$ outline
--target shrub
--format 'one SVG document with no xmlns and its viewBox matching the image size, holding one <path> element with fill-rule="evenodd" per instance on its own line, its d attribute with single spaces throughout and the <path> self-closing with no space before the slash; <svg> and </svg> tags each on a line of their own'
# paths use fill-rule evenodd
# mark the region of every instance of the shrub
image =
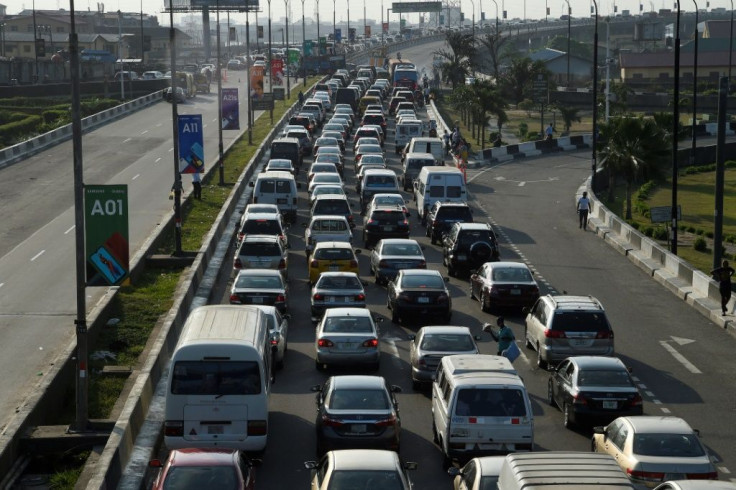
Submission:
<svg viewBox="0 0 736 490">
<path fill-rule="evenodd" d="M 707 231 L 706 233 L 705 231 L 705 236 L 711 239 L 713 238 L 714 234 L 712 231 Z"/>
<path fill-rule="evenodd" d="M 701 252 L 706 252 L 707 250 L 707 244 L 705 239 L 701 237 L 699 237 L 694 241 L 693 246 L 694 250 Z"/>
<path fill-rule="evenodd" d="M 51 110 L 43 111 L 42 115 L 44 123 L 49 124 L 55 124 L 61 120 L 63 120 L 68 123 L 70 120 L 70 115 L 68 110 L 62 110 L 55 109 Z"/>
<path fill-rule="evenodd" d="M 643 231 L 643 232 L 646 236 L 651 238 L 653 236 L 654 232 L 654 228 L 650 226 L 647 226 Z"/>
<path fill-rule="evenodd" d="M 667 240 L 668 236 L 668 233 L 666 228 L 662 227 L 657 227 L 654 231 L 653 237 L 658 240 Z"/>
<path fill-rule="evenodd" d="M 528 127 L 527 123 L 523 122 L 522 121 L 519 125 L 518 133 L 520 137 L 523 137 L 527 135 L 528 131 Z"/>
<path fill-rule="evenodd" d="M 22 120 L 11 122 L 0 126 L 0 143 L 7 145 L 13 144 L 14 140 L 25 137 L 28 134 L 36 131 L 41 122 L 41 117 L 39 116 L 31 115 Z"/>
<path fill-rule="evenodd" d="M 692 233 L 696 233 L 696 229 L 692 226 L 688 226 L 686 229 L 687 232 Z"/>
<path fill-rule="evenodd" d="M 637 222 L 633 221 L 628 222 L 628 224 L 636 230 L 639 230 L 641 225 Z"/>
</svg>

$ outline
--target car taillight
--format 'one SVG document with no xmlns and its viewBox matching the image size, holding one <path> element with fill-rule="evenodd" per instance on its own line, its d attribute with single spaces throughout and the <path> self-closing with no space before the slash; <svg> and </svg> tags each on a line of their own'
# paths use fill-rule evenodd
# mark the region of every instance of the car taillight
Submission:
<svg viewBox="0 0 736 490">
<path fill-rule="evenodd" d="M 643 400 L 642 396 L 638 393 L 636 393 L 630 402 L 631 406 L 639 406 L 643 405 Z"/>
<path fill-rule="evenodd" d="M 277 346 L 279 342 L 278 338 L 272 338 L 270 342 L 272 346 Z"/>
<path fill-rule="evenodd" d="M 651 481 L 653 482 L 658 481 L 662 481 L 664 477 L 664 473 L 658 472 L 639 471 L 628 468 L 627 467 L 626 472 L 631 478 L 635 478 L 640 480 Z"/>
<path fill-rule="evenodd" d="M 351 223 L 353 223 L 353 215 L 351 214 L 347 216 L 348 221 Z"/>
<path fill-rule="evenodd" d="M 706 473 L 686 473 L 686 478 L 693 480 L 717 480 L 718 476 L 717 472 L 708 472 Z"/>
<path fill-rule="evenodd" d="M 267 420 L 249 420 L 247 424 L 247 436 L 263 436 L 267 435 Z"/>
<path fill-rule="evenodd" d="M 408 226 L 409 225 L 408 220 L 405 219 L 401 224 L 401 225 L 406 226 Z"/>
<path fill-rule="evenodd" d="M 257 203 L 258 201 L 258 199 L 255 195 L 253 198 L 253 203 Z"/>
<path fill-rule="evenodd" d="M 417 268 L 424 269 L 426 269 L 427 265 L 425 260 L 421 260 L 417 266 Z"/>
<path fill-rule="evenodd" d="M 237 257 L 234 261 L 234 268 L 239 269 L 243 268 L 242 267 L 242 263 L 240 259 L 238 258 Z"/>
<path fill-rule="evenodd" d="M 230 303 L 233 304 L 242 304 L 242 302 L 238 295 L 234 294 L 231 294 L 229 298 Z"/>
<path fill-rule="evenodd" d="M 177 420 L 173 421 L 167 420 L 164 425 L 165 427 L 165 436 L 174 437 L 183 437 L 183 431 L 184 425 L 183 421 L 179 421 Z"/>
<path fill-rule="evenodd" d="M 583 395 L 578 393 L 578 394 L 573 395 L 572 399 L 573 401 L 573 405 L 587 405 L 587 400 Z"/>
<path fill-rule="evenodd" d="M 361 293 L 359 294 L 354 296 L 354 300 L 357 301 L 365 301 L 365 294 Z"/>
<path fill-rule="evenodd" d="M 385 260 L 380 260 L 378 265 L 380 269 L 381 268 L 386 268 L 388 266 L 388 262 Z"/>
<path fill-rule="evenodd" d="M 613 339 L 613 332 L 611 331 L 601 331 L 596 334 L 596 339 Z"/>
<path fill-rule="evenodd" d="M 318 268 L 319 264 L 317 260 L 312 260 L 310 263 L 310 267 L 313 268 Z"/>
<path fill-rule="evenodd" d="M 412 298 L 408 294 L 402 293 L 401 292 L 398 296 L 398 299 L 408 302 L 412 302 Z"/>
<path fill-rule="evenodd" d="M 357 260 L 351 260 L 350 263 L 350 267 L 358 267 L 358 263 Z"/>
<path fill-rule="evenodd" d="M 278 266 L 278 269 L 285 269 L 286 267 L 286 261 L 285 259 L 281 259 Z"/>
<path fill-rule="evenodd" d="M 449 298 L 449 297 L 447 294 L 443 293 L 437 297 L 437 302 L 440 303 L 444 303 L 448 302 Z"/>
<path fill-rule="evenodd" d="M 317 341 L 319 347 L 332 347 L 335 345 L 334 344 L 331 340 L 327 339 L 319 339 L 318 342 Z"/>
<path fill-rule="evenodd" d="M 370 218 L 366 224 L 369 225 L 371 225 L 375 223 L 375 220 L 371 219 Z"/>
<path fill-rule="evenodd" d="M 313 295 L 313 299 L 317 301 L 321 301 L 324 300 L 324 295 L 319 293 Z"/>
<path fill-rule="evenodd" d="M 356 164 L 358 161 L 359 163 L 362 157 L 362 154 L 360 154 L 355 157 Z"/>
<path fill-rule="evenodd" d="M 363 347 L 374 348 L 376 348 L 378 345 L 378 340 L 376 339 L 371 339 L 364 341 L 362 344 Z"/>
<path fill-rule="evenodd" d="M 426 367 L 427 365 L 426 361 L 422 356 L 418 361 L 418 365 L 421 366 Z"/>
<path fill-rule="evenodd" d="M 240 241 L 242 241 L 245 235 L 244 233 L 240 232 L 238 235 Z"/>
<path fill-rule="evenodd" d="M 322 418 L 322 424 L 329 427 L 338 427 L 344 425 L 344 424 L 341 420 L 337 419 L 331 418 L 327 415 L 323 415 Z"/>
<path fill-rule="evenodd" d="M 281 294 L 277 295 L 275 302 L 284 302 L 286 298 L 285 299 L 285 295 Z"/>
<path fill-rule="evenodd" d="M 391 426 L 396 425 L 397 421 L 396 417 L 393 414 L 387 418 L 380 420 L 375 423 L 376 426 L 381 427 Z"/>
<path fill-rule="evenodd" d="M 566 338 L 564 331 L 560 331 L 554 330 L 548 328 L 544 330 L 544 334 L 546 338 Z"/>
</svg>

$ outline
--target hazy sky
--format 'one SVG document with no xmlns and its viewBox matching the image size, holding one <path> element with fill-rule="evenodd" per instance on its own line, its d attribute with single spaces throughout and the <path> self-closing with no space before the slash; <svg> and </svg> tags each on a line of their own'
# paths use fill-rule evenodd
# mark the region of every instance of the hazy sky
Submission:
<svg viewBox="0 0 736 490">
<path fill-rule="evenodd" d="M 502 17 L 502 9 L 507 8 L 508 19 L 523 18 L 534 19 L 544 18 L 545 7 L 549 5 L 551 18 L 557 18 L 565 12 L 565 0 L 537 0 L 496 0 L 498 4 L 499 16 Z M 335 0 L 337 22 L 346 20 L 348 1 L 350 2 L 350 22 L 362 23 L 364 4 L 366 8 L 367 18 L 379 20 L 381 16 L 381 0 L 376 0 Z M 160 24 L 168 26 L 168 14 L 163 12 L 163 0 L 100 0 L 105 6 L 105 11 L 129 11 L 138 12 L 142 9 L 146 13 L 158 15 Z M 480 20 L 480 10 L 486 11 L 486 19 L 495 19 L 496 7 L 491 0 L 450 0 L 461 4 L 468 20 L 472 15 L 474 1 L 476 5 L 476 21 Z M 618 13 L 627 8 L 633 14 L 639 13 L 639 0 L 598 0 L 600 15 L 609 15 L 613 13 L 614 3 L 618 8 Z M 333 2 L 328 0 L 304 0 L 305 17 L 313 17 L 317 3 L 319 1 L 320 18 L 324 24 L 332 21 Z M 35 9 L 70 9 L 69 0 L 35 0 Z M 589 15 L 591 0 L 569 0 L 574 17 L 584 17 Z M 33 1 L 0 0 L 6 6 L 9 14 L 14 14 L 25 8 L 32 8 Z M 657 10 L 661 8 L 673 8 L 672 0 L 641 0 L 644 6 L 644 11 Z M 285 9 L 284 0 L 272 0 L 271 9 L 273 19 L 283 17 Z M 98 1 L 86 0 L 76 0 L 74 6 L 76 10 L 96 10 Z M 302 4 L 301 0 L 289 0 L 293 17 L 297 20 L 301 19 Z M 712 0 L 709 6 L 730 8 L 730 0 Z M 682 11 L 695 11 L 692 1 L 685 0 L 682 4 Z M 231 21 L 245 22 L 245 14 L 231 13 Z M 262 12 L 258 16 L 265 19 L 268 5 L 265 0 L 260 0 Z M 384 17 L 386 9 L 391 7 L 392 0 L 383 0 Z M 409 22 L 418 22 L 418 14 L 409 14 Z M 392 26 L 398 19 L 398 15 L 391 13 Z M 179 23 L 183 14 L 176 14 L 174 23 Z M 705 6 L 705 0 L 700 0 L 699 5 L 702 10 Z M 221 20 L 225 14 L 221 14 Z"/>
</svg>

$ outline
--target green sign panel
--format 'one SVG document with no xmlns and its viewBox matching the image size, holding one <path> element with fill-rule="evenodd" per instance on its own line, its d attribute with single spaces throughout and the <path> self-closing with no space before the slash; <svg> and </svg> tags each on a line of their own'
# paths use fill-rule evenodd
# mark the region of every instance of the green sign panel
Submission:
<svg viewBox="0 0 736 490">
<path fill-rule="evenodd" d="M 127 185 L 87 185 L 84 190 L 85 228 L 86 282 L 88 286 L 116 285 L 121 283 L 129 274 L 129 250 L 128 205 Z"/>
<path fill-rule="evenodd" d="M 319 37 L 318 42 L 319 50 L 319 54 L 321 55 L 326 54 L 327 50 L 327 38 L 325 37 Z"/>
<path fill-rule="evenodd" d="M 287 60 L 289 65 L 293 65 L 298 63 L 299 62 L 300 54 L 297 50 L 291 49 L 288 52 Z M 310 52 L 311 50 L 311 42 L 310 44 Z"/>
<path fill-rule="evenodd" d="M 427 1 L 425 2 L 396 2 L 392 3 L 392 12 L 397 14 L 402 13 L 431 12 L 438 12 L 442 11 L 442 2 L 438 1 Z"/>
<path fill-rule="evenodd" d="M 312 40 L 305 40 L 303 44 L 303 48 L 304 56 L 311 56 L 311 53 L 313 48 L 313 44 Z"/>
</svg>

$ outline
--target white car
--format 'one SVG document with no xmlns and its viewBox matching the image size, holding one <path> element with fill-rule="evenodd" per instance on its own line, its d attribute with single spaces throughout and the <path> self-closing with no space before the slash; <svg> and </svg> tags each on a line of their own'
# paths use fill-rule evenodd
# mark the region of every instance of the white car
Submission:
<svg viewBox="0 0 736 490">
<path fill-rule="evenodd" d="M 316 490 L 326 490 L 330 488 L 363 488 L 380 489 L 411 490 L 413 486 L 406 470 L 415 470 L 419 465 L 414 462 L 407 462 L 402 464 L 397 453 L 393 451 L 383 450 L 372 450 L 350 449 L 346 450 L 329 451 L 318 461 L 308 461 L 304 463 L 305 468 L 312 470 L 311 481 L 311 489 Z"/>
<path fill-rule="evenodd" d="M 284 361 L 288 348 L 288 324 L 289 314 L 281 314 L 278 309 L 273 306 L 258 306 L 265 314 L 268 324 L 272 348 L 275 349 L 275 355 L 276 367 L 280 370 L 284 365 Z"/>
<path fill-rule="evenodd" d="M 454 477 L 453 482 L 453 490 L 477 490 L 496 489 L 496 485 L 498 481 L 502 465 L 506 456 L 487 456 L 472 459 L 466 464 L 462 468 L 452 467 L 448 469 L 448 474 Z"/>
</svg>

